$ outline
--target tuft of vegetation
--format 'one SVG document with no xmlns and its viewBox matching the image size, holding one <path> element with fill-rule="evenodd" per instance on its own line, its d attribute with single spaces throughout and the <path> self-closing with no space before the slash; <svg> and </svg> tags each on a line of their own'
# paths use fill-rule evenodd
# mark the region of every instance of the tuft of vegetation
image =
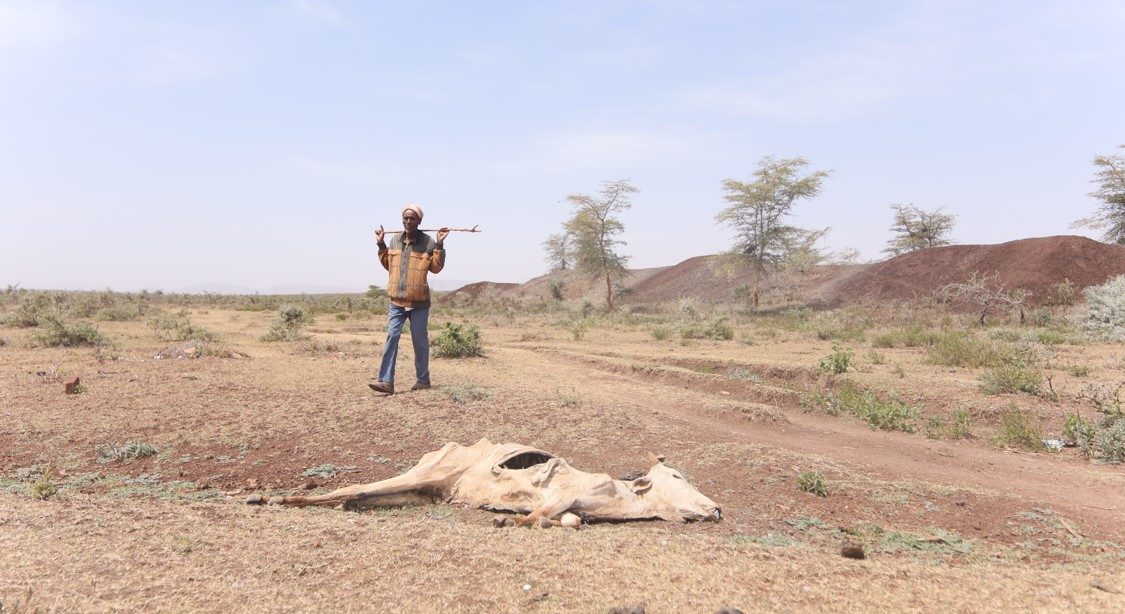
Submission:
<svg viewBox="0 0 1125 614">
<path fill-rule="evenodd" d="M 726 317 L 716 317 L 706 322 L 700 323 L 696 322 L 684 325 L 680 329 L 680 335 L 682 339 L 699 339 L 728 340 L 733 339 L 734 335 L 733 327 L 728 323 Z"/>
<path fill-rule="evenodd" d="M 1091 440 L 1083 448 L 1084 453 L 1093 458 L 1104 462 L 1119 463 L 1125 462 L 1125 419 L 1119 419 L 1112 422 L 1109 426 L 1097 428 Z"/>
<path fill-rule="evenodd" d="M 800 474 L 797 479 L 797 486 L 801 491 L 811 493 L 823 497 L 828 497 L 828 492 L 827 483 L 821 474 L 817 471 L 807 471 Z"/>
<path fill-rule="evenodd" d="M 323 479 L 329 479 L 340 473 L 355 470 L 356 466 L 339 466 L 329 463 L 324 463 L 304 470 L 301 475 L 303 477 L 317 477 Z"/>
<path fill-rule="evenodd" d="M 98 330 L 97 327 L 85 322 L 78 322 L 70 325 L 54 315 L 45 315 L 41 321 L 41 330 L 34 335 L 34 341 L 42 346 L 51 347 L 101 346 L 109 342 Z"/>
<path fill-rule="evenodd" d="M 21 299 L 16 309 L 9 313 L 3 318 L 2 323 L 9 326 L 27 328 L 38 326 L 52 304 L 51 296 L 43 293 L 34 293 Z"/>
<path fill-rule="evenodd" d="M 52 481 L 53 473 L 53 469 L 48 467 L 43 473 L 32 485 L 30 489 L 30 493 L 33 498 L 39 500 L 46 500 L 57 494 L 59 489 Z"/>
<path fill-rule="evenodd" d="M 1086 309 L 1081 318 L 1081 325 L 1085 330 L 1112 340 L 1125 340 L 1125 274 L 1114 278 L 1101 285 L 1087 287 L 1084 291 L 1086 298 Z"/>
<path fill-rule="evenodd" d="M 276 320 L 262 340 L 268 342 L 301 340 L 305 338 L 301 331 L 306 324 L 311 324 L 314 320 L 312 313 L 302 306 L 293 304 L 284 304 L 279 308 Z"/>
<path fill-rule="evenodd" d="M 1037 420 L 1029 411 L 1021 409 L 1013 403 L 999 413 L 999 429 L 993 439 L 998 445 L 1034 451 L 1041 451 L 1047 448 L 1042 441 L 1043 435 Z"/>
<path fill-rule="evenodd" d="M 910 405 L 902 401 L 893 394 L 881 399 L 874 391 L 864 389 L 847 380 L 835 394 L 829 391 L 816 390 L 804 395 L 800 403 L 809 411 L 818 410 L 831 415 L 850 414 L 862 420 L 872 429 L 912 432 L 917 431 L 917 423 L 923 408 L 922 404 Z"/>
<path fill-rule="evenodd" d="M 444 391 L 454 403 L 461 404 L 467 404 L 475 401 L 488 399 L 491 396 L 489 392 L 472 384 L 460 384 L 453 386 L 445 387 Z"/>
<path fill-rule="evenodd" d="M 129 441 L 119 447 L 109 444 L 102 446 L 98 454 L 98 462 L 103 464 L 118 461 L 128 461 L 143 458 L 157 454 L 158 450 L 150 444 L 139 441 Z"/>
<path fill-rule="evenodd" d="M 658 327 L 651 330 L 651 334 L 653 338 L 658 341 L 662 341 L 666 340 L 671 337 L 671 332 L 666 328 Z"/>
<path fill-rule="evenodd" d="M 841 374 L 848 371 L 851 361 L 854 356 L 854 351 L 847 349 L 842 349 L 835 343 L 832 347 L 833 352 L 819 361 L 819 369 L 823 372 L 833 374 Z"/>
<path fill-rule="evenodd" d="M 971 428 L 971 423 L 969 413 L 964 409 L 958 409 L 953 412 L 949 425 L 948 434 L 951 439 L 960 439 L 972 437 Z"/>
<path fill-rule="evenodd" d="M 483 355 L 483 345 L 479 328 L 475 326 L 464 324 L 446 323 L 439 329 L 437 334 L 431 341 L 434 355 L 438 357 L 451 358 L 478 357 Z"/>
<path fill-rule="evenodd" d="M 980 386 L 985 395 L 994 395 L 1021 392 L 1034 395 L 1038 395 L 1042 389 L 1043 375 L 1041 371 L 1016 364 L 1011 364 L 987 370 L 980 375 Z"/>
<path fill-rule="evenodd" d="M 977 368 L 1000 366 L 1005 363 L 1005 352 L 996 344 L 978 339 L 970 334 L 962 332 L 951 332 L 935 335 L 929 349 L 928 360 L 934 364 L 945 366 Z"/>
</svg>

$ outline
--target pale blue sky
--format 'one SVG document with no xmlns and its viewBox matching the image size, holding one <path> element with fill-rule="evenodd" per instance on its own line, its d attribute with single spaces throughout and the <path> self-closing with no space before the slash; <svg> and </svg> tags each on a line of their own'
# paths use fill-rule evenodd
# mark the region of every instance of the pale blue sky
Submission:
<svg viewBox="0 0 1125 614">
<path fill-rule="evenodd" d="M 829 249 L 858 248 L 866 259 L 881 256 L 893 202 L 945 208 L 959 217 L 953 238 L 960 243 L 988 243 L 1067 232 L 1071 221 L 1093 212 L 1091 159 L 1125 141 L 1125 3 L 1120 0 L 1052 2 L 909 2 L 811 1 L 373 2 L 320 0 L 75 2 L 0 0 L 0 282 L 35 288 L 177 289 L 201 283 L 224 283 L 262 289 L 286 283 L 360 289 L 386 279 L 376 260 L 371 230 L 380 223 L 398 228 L 400 204 L 410 199 L 426 207 L 425 225 L 480 225 L 484 234 L 451 236 L 445 279 L 523 281 L 545 272 L 541 243 L 567 215 L 566 194 L 595 191 L 603 180 L 629 178 L 641 191 L 625 216 L 632 267 L 662 266 L 726 248 L 729 233 L 715 225 L 724 177 L 747 179 L 761 155 L 802 156 L 833 174 L 820 197 L 798 207 L 798 225 L 831 227 Z"/>
</svg>

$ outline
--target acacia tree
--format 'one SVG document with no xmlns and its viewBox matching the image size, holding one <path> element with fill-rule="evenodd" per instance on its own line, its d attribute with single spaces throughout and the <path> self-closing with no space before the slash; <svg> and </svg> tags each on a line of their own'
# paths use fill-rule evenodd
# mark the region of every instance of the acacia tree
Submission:
<svg viewBox="0 0 1125 614">
<path fill-rule="evenodd" d="M 1105 230 L 1103 237 L 1105 241 L 1125 245 L 1125 157 L 1118 155 L 1097 156 L 1093 163 L 1099 168 L 1094 182 L 1098 184 L 1098 189 L 1088 194 L 1102 202 L 1098 210 L 1089 217 L 1078 220 L 1073 226 Z M 1121 145 L 1120 148 L 1125 149 L 1125 145 Z"/>
<path fill-rule="evenodd" d="M 786 220 L 799 200 L 812 198 L 819 194 L 823 181 L 830 175 L 829 171 L 804 171 L 810 162 L 802 158 L 777 159 L 771 155 L 760 159 L 752 181 L 745 182 L 731 179 L 723 180 L 724 198 L 731 205 L 716 214 L 716 221 L 732 228 L 735 233 L 734 253 L 749 261 L 755 272 L 755 285 L 752 299 L 756 309 L 759 305 L 762 280 L 769 270 L 773 270 L 783 263 L 797 250 L 807 246 L 825 233 L 828 229 L 812 232 L 787 224 Z"/>
<path fill-rule="evenodd" d="M 599 197 L 582 194 L 573 194 L 565 197 L 573 206 L 573 215 L 564 225 L 564 233 L 573 237 L 573 258 L 576 269 L 591 276 L 605 278 L 607 309 L 613 310 L 613 281 L 626 276 L 628 256 L 619 253 L 618 248 L 626 243 L 618 238 L 624 231 L 624 225 L 616 216 L 631 207 L 630 194 L 640 191 L 625 180 L 603 182 Z"/>
<path fill-rule="evenodd" d="M 546 255 L 545 259 L 550 266 L 550 273 L 568 270 L 573 267 L 575 254 L 574 235 L 570 232 L 565 230 L 559 233 L 551 235 L 544 241 L 543 246 Z"/>
<path fill-rule="evenodd" d="M 896 256 L 905 253 L 950 244 L 949 234 L 954 226 L 956 215 L 943 213 L 941 207 L 932 211 L 924 211 L 913 205 L 892 204 L 893 218 L 891 229 L 894 235 L 883 252 Z"/>
</svg>

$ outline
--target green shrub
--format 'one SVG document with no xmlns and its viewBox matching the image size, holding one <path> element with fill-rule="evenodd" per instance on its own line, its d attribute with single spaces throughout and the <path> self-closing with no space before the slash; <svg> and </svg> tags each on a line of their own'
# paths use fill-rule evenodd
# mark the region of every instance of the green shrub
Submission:
<svg viewBox="0 0 1125 614">
<path fill-rule="evenodd" d="M 284 304 L 279 307 L 277 318 L 262 340 L 267 342 L 300 340 L 305 338 L 301 331 L 305 325 L 312 323 L 314 319 L 312 313 L 304 307 L 292 304 Z"/>
<path fill-rule="evenodd" d="M 78 322 L 72 325 L 66 323 L 56 316 L 50 315 L 43 318 L 41 325 L 42 330 L 33 337 L 38 344 L 48 347 L 100 346 L 105 344 L 109 341 L 101 334 L 95 326 L 85 322 Z"/>
<path fill-rule="evenodd" d="M 867 355 L 870 362 L 874 365 L 881 365 L 885 363 L 886 359 L 886 355 L 880 352 L 874 350 L 870 350 Z"/>
<path fill-rule="evenodd" d="M 26 328 L 38 326 L 50 307 L 52 301 L 48 295 L 41 293 L 36 293 L 22 298 L 16 309 L 4 317 L 3 323 L 9 326 Z"/>
<path fill-rule="evenodd" d="M 871 428 L 883 430 L 895 430 L 905 432 L 913 432 L 917 430 L 917 421 L 921 414 L 922 404 L 910 405 L 902 401 L 894 394 L 882 398 L 873 391 L 864 389 L 847 380 L 835 394 L 825 391 L 815 390 L 802 395 L 800 403 L 809 411 L 818 410 L 831 415 L 837 415 L 842 412 L 850 414 L 862 420 Z"/>
<path fill-rule="evenodd" d="M 840 374 L 848 371 L 854 352 L 850 350 L 841 349 L 839 346 L 834 344 L 832 347 L 833 352 L 819 361 L 819 368 L 822 372 L 834 374 Z"/>
<path fill-rule="evenodd" d="M 800 474 L 797 479 L 797 486 L 801 491 L 811 493 L 823 497 L 828 497 L 828 490 L 826 482 L 822 475 L 817 471 L 807 471 Z"/>
<path fill-rule="evenodd" d="M 651 330 L 651 334 L 653 338 L 658 341 L 662 341 L 666 340 L 671 336 L 671 332 L 667 329 L 662 327 L 658 327 Z"/>
<path fill-rule="evenodd" d="M 971 425 L 969 413 L 964 409 L 958 409 L 953 412 L 948 431 L 950 439 L 960 439 L 967 438 L 972 436 L 971 429 Z"/>
<path fill-rule="evenodd" d="M 947 425 L 944 416 L 938 415 L 929 415 L 926 420 L 926 437 L 933 439 L 938 439 L 944 436 L 947 431 Z"/>
<path fill-rule="evenodd" d="M 1020 392 L 1036 395 L 1040 393 L 1043 381 L 1043 375 L 1041 371 L 1018 365 L 1012 364 L 987 370 L 979 377 L 981 390 L 987 395 L 993 395 Z"/>
<path fill-rule="evenodd" d="M 1013 447 L 1036 451 L 1044 450 L 1045 446 L 1042 441 L 1043 436 L 1037 421 L 1030 412 L 1023 410 L 1013 404 L 1000 412 L 999 417 L 1000 422 L 999 429 L 993 440 L 998 444 L 1005 447 Z"/>
<path fill-rule="evenodd" d="M 1088 455 L 1098 460 L 1115 463 L 1125 462 L 1125 419 L 1117 419 L 1107 426 L 1097 428 L 1090 444 Z"/>
<path fill-rule="evenodd" d="M 733 327 L 728 323 L 726 317 L 718 317 L 705 322 L 696 322 L 682 326 L 680 330 L 681 339 L 699 339 L 728 340 L 733 339 L 734 335 Z"/>
<path fill-rule="evenodd" d="M 453 358 L 474 357 L 483 355 L 483 346 L 479 328 L 475 326 L 465 324 L 445 323 L 431 340 L 434 355 L 438 357 Z"/>
<path fill-rule="evenodd" d="M 1125 340 L 1125 274 L 1112 279 L 1101 285 L 1087 287 L 1084 291 L 1087 303 L 1085 311 L 1081 317 L 1081 324 L 1084 329 L 1107 338 L 1115 340 Z"/>
<path fill-rule="evenodd" d="M 1067 416 L 1062 433 L 1064 438 L 1074 442 L 1085 451 L 1087 445 L 1092 441 L 1096 430 L 1094 423 L 1082 417 L 1077 413 L 1072 413 Z"/>
</svg>

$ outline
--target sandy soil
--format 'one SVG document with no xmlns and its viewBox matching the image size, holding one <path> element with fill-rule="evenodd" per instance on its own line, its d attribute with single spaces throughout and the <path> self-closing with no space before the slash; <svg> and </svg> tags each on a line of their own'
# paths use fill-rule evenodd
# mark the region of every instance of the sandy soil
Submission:
<svg viewBox="0 0 1125 614">
<path fill-rule="evenodd" d="M 484 328 L 485 358 L 432 361 L 436 389 L 377 398 L 365 387 L 379 360 L 380 318 L 338 320 L 324 315 L 310 328 L 315 342 L 261 343 L 273 313 L 196 310 L 190 317 L 250 358 L 151 359 L 165 345 L 142 321 L 101 325 L 118 346 L 112 350 L 26 348 L 27 331 L 3 330 L 10 342 L 0 350 L 0 601 L 7 610 L 227 610 L 251 605 L 269 610 L 403 610 L 600 611 L 643 603 L 648 611 L 923 609 L 1120 610 L 1125 604 L 1125 475 L 1120 467 L 1090 463 L 1069 450 L 1054 454 L 1001 450 L 987 439 L 990 411 L 1013 400 L 982 397 L 972 371 L 927 366 L 917 350 L 891 349 L 886 363 L 848 376 L 865 386 L 895 390 L 937 414 L 972 406 L 978 437 L 955 441 L 870 429 L 854 418 L 804 412 L 799 402 L 802 389 L 834 385 L 814 368 L 832 343 L 787 333 L 762 335 L 760 342 L 654 340 L 646 326 L 607 325 L 580 340 L 545 316 L 510 322 L 473 314 L 435 312 L 434 323 L 467 315 Z M 394 476 L 449 440 L 470 443 L 480 438 L 524 443 L 553 451 L 581 469 L 621 474 L 641 467 L 644 451 L 662 452 L 698 489 L 723 505 L 723 523 L 594 525 L 580 531 L 493 529 L 487 513 L 446 506 L 366 511 L 257 508 L 241 504 L 248 492 L 319 491 Z M 1121 345 L 1061 348 L 1058 364 L 1090 364 L 1089 380 L 1119 381 Z M 139 460 L 101 462 L 98 454 L 129 441 L 145 441 L 160 452 Z M 826 477 L 830 495 L 821 498 L 796 488 L 796 475 L 812 469 Z M 49 464 L 60 492 L 42 502 L 29 496 L 35 480 Z M 1071 408 L 1037 399 L 1018 399 L 1056 424 Z M 399 361 L 399 387 L 413 382 L 409 342 Z M 863 544 L 869 558 L 860 562 L 839 556 L 843 542 Z M 65 396 L 62 381 L 79 374 L 86 392 Z M 1055 386 L 1076 386 L 1059 373 Z"/>
</svg>

